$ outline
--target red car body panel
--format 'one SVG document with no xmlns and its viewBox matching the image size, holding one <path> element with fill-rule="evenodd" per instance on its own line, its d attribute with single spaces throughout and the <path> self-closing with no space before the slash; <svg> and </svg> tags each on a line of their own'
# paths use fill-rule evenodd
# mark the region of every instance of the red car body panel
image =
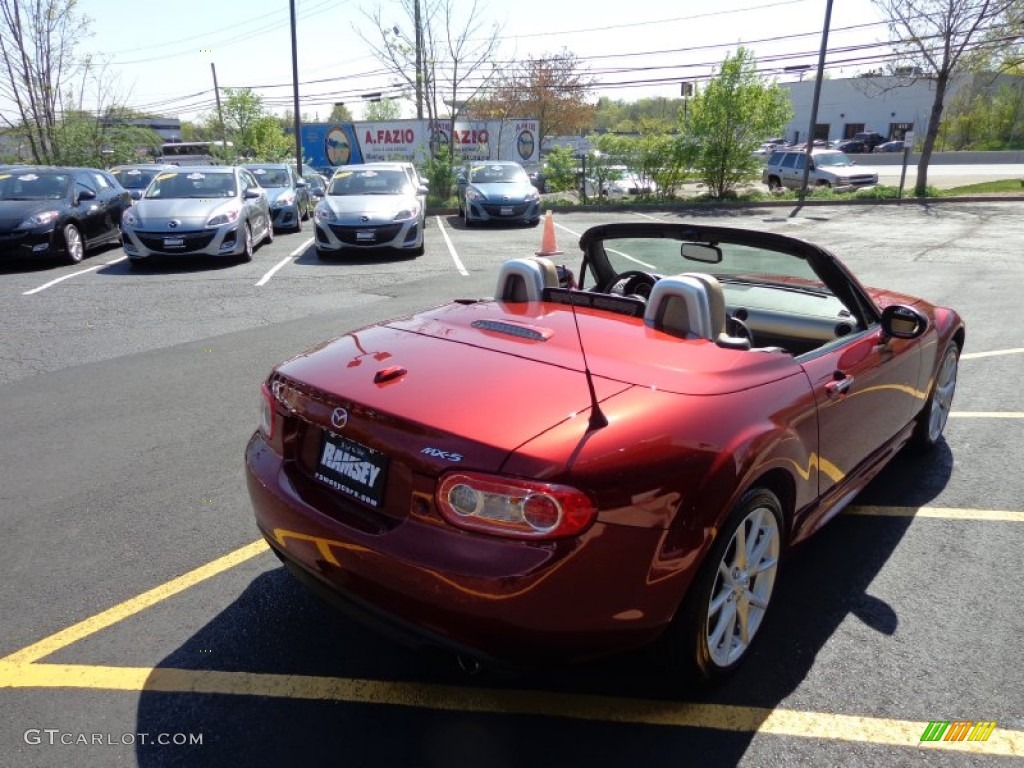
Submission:
<svg viewBox="0 0 1024 768">
<path fill-rule="evenodd" d="M 258 430 L 246 450 L 247 479 L 259 527 L 278 555 L 295 571 L 356 610 L 424 639 L 483 657 L 521 662 L 586 658 L 649 642 L 671 623 L 730 508 L 754 484 L 770 488 L 786 507 L 785 540 L 790 545 L 803 540 L 844 507 L 906 441 L 931 388 L 939 353 L 963 327 L 955 313 L 898 293 L 865 291 L 878 310 L 890 304 L 914 305 L 931 319 L 926 333 L 910 340 L 883 338 L 877 326 L 807 357 L 724 348 L 704 339 L 681 339 L 645 325 L 644 319 L 546 301 L 455 303 L 350 333 L 291 359 L 273 371 L 273 437 Z M 464 530 L 445 521 L 434 499 L 440 477 L 456 469 L 568 485 L 583 490 L 598 512 L 583 533 L 563 539 L 524 541 Z M 336 492 L 314 479 L 327 433 L 339 434 L 388 458 L 386 490 L 376 507 Z M 591 399 L 581 342 L 596 398 L 608 426 L 590 428 Z M 839 397 L 831 389 L 840 370 L 853 382 Z M 331 423 L 344 408 L 344 424 Z"/>
</svg>

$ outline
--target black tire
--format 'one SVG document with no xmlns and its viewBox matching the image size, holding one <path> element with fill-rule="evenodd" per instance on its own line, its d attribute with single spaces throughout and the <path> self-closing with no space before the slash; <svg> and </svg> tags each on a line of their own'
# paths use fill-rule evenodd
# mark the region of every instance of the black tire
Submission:
<svg viewBox="0 0 1024 768">
<path fill-rule="evenodd" d="M 463 220 L 465 228 L 467 229 L 471 228 L 473 222 L 470 217 L 468 205 L 463 212 Z"/>
<path fill-rule="evenodd" d="M 264 241 L 269 245 L 273 243 L 275 234 L 273 224 L 270 218 L 268 216 L 267 223 L 267 229 L 266 233 L 264 237 Z"/>
<path fill-rule="evenodd" d="M 74 224 L 70 224 L 65 225 L 62 231 L 65 246 L 64 249 L 64 259 L 67 264 L 75 264 L 79 263 L 83 260 L 85 252 L 85 243 L 78 228 Z"/>
<path fill-rule="evenodd" d="M 303 219 L 300 210 L 297 206 L 296 211 L 296 218 L 295 222 L 293 226 L 293 232 L 298 233 L 302 232 L 303 228 Z"/>
<path fill-rule="evenodd" d="M 242 253 L 239 257 L 240 262 L 249 262 L 253 260 L 254 248 L 251 226 L 249 222 L 246 222 L 244 228 L 244 248 Z"/>
<path fill-rule="evenodd" d="M 327 260 L 329 257 L 328 253 L 324 251 L 319 248 L 315 248 L 315 254 L 317 259 L 322 260 Z"/>
<path fill-rule="evenodd" d="M 768 180 L 768 184 L 769 190 L 773 192 L 777 192 L 782 191 L 782 186 L 781 181 L 778 177 L 774 176 L 770 176 Z"/>
<path fill-rule="evenodd" d="M 777 578 L 782 545 L 783 517 L 781 505 L 775 494 L 765 488 L 753 488 L 743 495 L 730 513 L 717 539 L 712 546 L 680 610 L 662 641 L 665 660 L 671 671 L 697 683 L 710 683 L 721 679 L 733 672 L 747 656 L 768 611 Z M 721 572 L 720 565 L 725 565 L 730 575 L 727 579 Z M 748 554 L 755 554 L 754 563 L 748 562 Z M 747 533 L 755 536 L 753 542 L 747 542 Z M 740 547 L 745 541 L 743 556 L 739 557 Z M 748 626 L 740 627 L 741 620 Z"/>
<path fill-rule="evenodd" d="M 931 390 L 924 406 L 916 419 L 915 429 L 910 442 L 912 449 L 922 453 L 933 450 L 941 441 L 956 387 L 960 349 L 957 341 L 950 341 L 943 353 Z"/>
</svg>

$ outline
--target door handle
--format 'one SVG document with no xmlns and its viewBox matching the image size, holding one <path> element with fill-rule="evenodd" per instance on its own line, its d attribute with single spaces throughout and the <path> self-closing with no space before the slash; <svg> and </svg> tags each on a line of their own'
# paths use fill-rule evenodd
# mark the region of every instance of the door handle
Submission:
<svg viewBox="0 0 1024 768">
<path fill-rule="evenodd" d="M 845 396 L 850 388 L 854 380 L 853 376 L 847 376 L 843 375 L 842 377 L 829 382 L 825 386 L 826 394 L 831 398 Z"/>
</svg>

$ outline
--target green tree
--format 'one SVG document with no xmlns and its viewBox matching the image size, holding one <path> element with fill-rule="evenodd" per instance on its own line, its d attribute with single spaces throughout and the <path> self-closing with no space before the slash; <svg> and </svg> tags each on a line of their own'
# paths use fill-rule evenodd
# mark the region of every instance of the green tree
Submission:
<svg viewBox="0 0 1024 768">
<path fill-rule="evenodd" d="M 53 160 L 55 164 L 104 168 L 123 163 L 137 162 L 146 157 L 152 149 L 159 147 L 162 140 L 155 131 L 126 123 L 127 117 L 116 112 L 111 112 L 101 118 L 87 112 L 76 111 L 65 113 L 55 127 L 53 134 L 57 153 Z"/>
<path fill-rule="evenodd" d="M 721 197 L 731 193 L 738 187 L 760 177 L 761 161 L 752 154 L 766 137 L 779 134 L 791 116 L 791 107 L 786 93 L 774 82 L 766 82 L 757 72 L 756 59 L 750 51 L 740 46 L 735 54 L 727 56 L 720 69 L 701 92 L 691 98 L 686 112 L 680 115 L 682 132 L 680 154 L 693 154 L 692 165 L 712 196 Z"/>
<path fill-rule="evenodd" d="M 555 147 L 548 151 L 545 157 L 545 183 L 548 192 L 561 192 L 577 190 L 579 186 L 578 171 L 579 162 L 572 148 L 568 147 Z"/>
<path fill-rule="evenodd" d="M 349 109 L 344 103 L 339 102 L 334 104 L 331 112 L 327 119 L 328 122 L 337 123 L 350 123 L 354 121 L 353 115 Z"/>
<path fill-rule="evenodd" d="M 364 112 L 365 120 L 369 121 L 378 122 L 388 121 L 398 119 L 401 115 L 401 108 L 398 102 L 389 98 L 383 98 L 377 101 L 371 101 L 367 103 Z"/>
<path fill-rule="evenodd" d="M 227 163 L 240 156 L 259 161 L 275 161 L 287 158 L 294 147 L 292 139 L 284 133 L 280 120 L 267 111 L 260 96 L 248 88 L 233 89 L 225 87 L 222 102 L 224 128 L 227 140 L 234 145 L 234 150 L 221 159 Z M 219 140 L 221 136 L 219 127 L 220 117 L 215 109 L 205 117 L 202 133 L 204 140 Z"/>
</svg>

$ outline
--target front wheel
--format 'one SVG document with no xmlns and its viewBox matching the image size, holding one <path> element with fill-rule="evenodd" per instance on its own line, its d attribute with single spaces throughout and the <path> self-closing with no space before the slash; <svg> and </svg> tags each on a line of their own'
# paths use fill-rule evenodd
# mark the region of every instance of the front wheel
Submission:
<svg viewBox="0 0 1024 768">
<path fill-rule="evenodd" d="M 85 249 L 81 234 L 77 227 L 73 224 L 67 224 L 63 230 L 63 235 L 65 246 L 65 261 L 70 264 L 76 264 L 82 261 Z"/>
<path fill-rule="evenodd" d="M 911 442 L 916 449 L 923 452 L 933 449 L 942 437 L 951 407 L 956 387 L 960 349 L 956 341 L 951 341 L 945 351 L 934 381 L 930 395 L 918 417 Z"/>
<path fill-rule="evenodd" d="M 771 176 L 768 180 L 768 186 L 770 191 L 775 192 L 782 192 L 782 187 L 781 180 L 775 176 Z"/>
<path fill-rule="evenodd" d="M 254 248 L 252 232 L 250 223 L 246 222 L 244 229 L 244 250 L 239 259 L 244 262 L 249 262 L 253 260 Z"/>
<path fill-rule="evenodd" d="M 782 506 L 774 493 L 761 487 L 747 492 L 734 507 L 706 559 L 681 610 L 666 635 L 669 665 L 676 671 L 696 676 L 697 680 L 708 682 L 722 678 L 732 672 L 746 657 L 767 613 L 777 576 L 782 545 Z"/>
</svg>

